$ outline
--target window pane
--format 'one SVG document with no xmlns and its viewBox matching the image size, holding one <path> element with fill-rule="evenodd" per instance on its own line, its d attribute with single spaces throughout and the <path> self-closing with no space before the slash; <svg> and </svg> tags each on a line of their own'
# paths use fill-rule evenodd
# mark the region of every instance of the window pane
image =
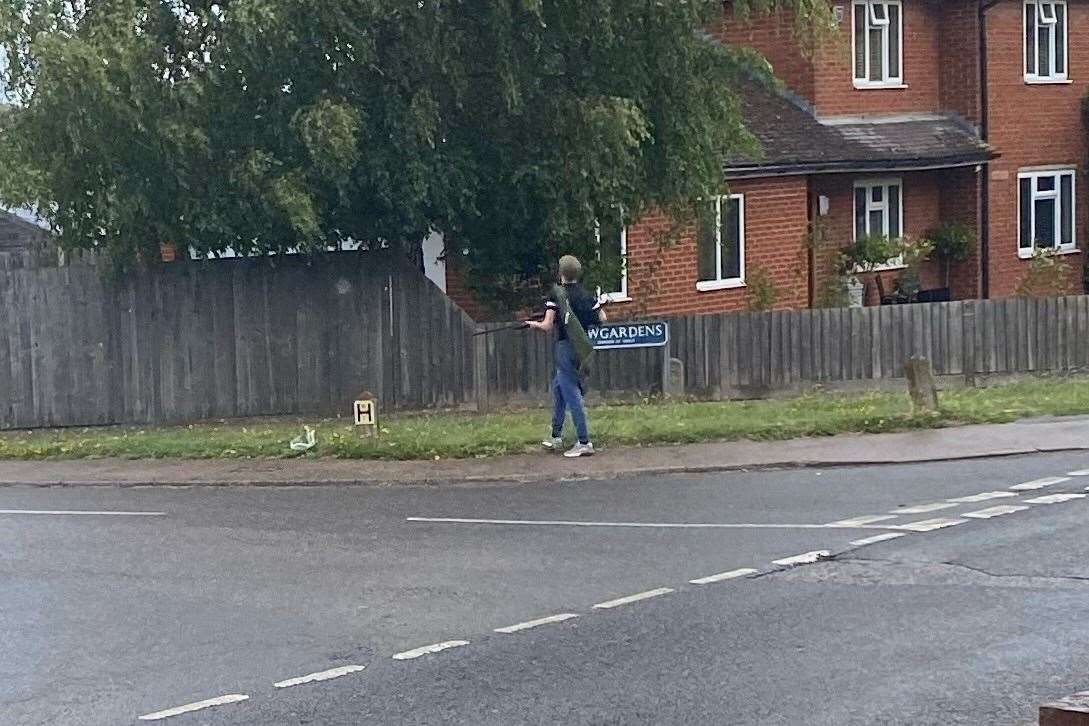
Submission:
<svg viewBox="0 0 1089 726">
<path fill-rule="evenodd" d="M 1073 236 L 1073 208 L 1074 204 L 1073 195 L 1073 178 L 1069 175 L 1063 175 L 1060 179 L 1061 223 L 1061 236 L 1060 240 L 1063 245 L 1073 245 L 1074 241 Z M 1062 6 L 1059 6 L 1060 11 Z"/>
<path fill-rule="evenodd" d="M 886 234 L 885 221 L 885 214 L 883 210 L 871 210 L 869 214 L 868 228 L 870 234 L 877 235 L 882 235 Z"/>
<path fill-rule="evenodd" d="M 698 204 L 697 236 L 698 252 L 698 276 L 700 281 L 717 280 L 718 276 L 716 250 L 718 241 L 717 226 L 716 202 L 712 201 Z"/>
<path fill-rule="evenodd" d="M 600 226 L 599 252 L 602 265 L 607 274 L 607 278 L 602 280 L 602 293 L 618 293 L 623 291 L 622 278 L 623 263 L 622 242 L 623 226 L 619 215 L 604 215 L 605 219 Z"/>
<path fill-rule="evenodd" d="M 1035 239 L 1037 247 L 1051 247 L 1055 246 L 1056 229 L 1055 225 L 1056 199 L 1036 199 L 1035 204 Z"/>
<path fill-rule="evenodd" d="M 1052 72 L 1051 67 L 1050 48 L 1051 26 L 1039 25 L 1038 30 L 1037 42 L 1038 54 L 1037 74 L 1043 77 L 1050 76 Z"/>
<path fill-rule="evenodd" d="M 884 199 L 884 186 L 875 186 L 870 189 L 872 203 L 873 202 L 876 204 L 882 203 Z"/>
<path fill-rule="evenodd" d="M 1055 73 L 1060 74 L 1064 73 L 1066 64 L 1065 53 L 1066 30 L 1065 25 L 1065 5 L 1060 5 L 1055 5 L 1056 22 L 1054 27 L 1055 59 Z"/>
<path fill-rule="evenodd" d="M 880 81 L 884 79 L 882 57 L 883 59 L 883 44 L 884 28 L 870 28 L 868 35 L 869 41 L 869 80 L 874 81 Z"/>
<path fill-rule="evenodd" d="M 888 60 L 888 76 L 891 78 L 898 78 L 901 76 L 900 63 L 900 7 L 895 5 L 890 5 L 888 9 L 890 19 L 888 33 L 888 43 L 889 47 Z"/>
<path fill-rule="evenodd" d="M 855 188 L 855 235 L 856 239 L 860 239 L 866 235 L 866 222 L 867 190 L 863 187 Z"/>
<path fill-rule="evenodd" d="M 854 75 L 855 79 L 866 80 L 866 14 L 865 5 L 854 5 L 854 62 L 855 66 Z"/>
<path fill-rule="evenodd" d="M 1022 178 L 1019 184 L 1019 247 L 1023 249 L 1028 249 L 1032 247 L 1031 216 L 1032 182 L 1032 178 Z"/>
<path fill-rule="evenodd" d="M 901 236 L 900 223 L 900 187 L 896 185 L 890 185 L 888 189 L 889 208 L 888 236 L 893 239 L 897 239 Z"/>
<path fill-rule="evenodd" d="M 1036 9 L 1034 5 L 1030 4 L 1025 4 L 1025 72 L 1028 74 L 1036 74 Z"/>
<path fill-rule="evenodd" d="M 742 231 L 740 227 L 740 211 L 741 199 L 723 199 L 722 241 L 722 256 L 723 278 L 741 278 L 741 271 L 740 243 Z"/>
<path fill-rule="evenodd" d="M 1036 190 L 1042 192 L 1055 190 L 1055 176 L 1051 175 L 1047 175 L 1045 176 L 1038 176 Z"/>
</svg>

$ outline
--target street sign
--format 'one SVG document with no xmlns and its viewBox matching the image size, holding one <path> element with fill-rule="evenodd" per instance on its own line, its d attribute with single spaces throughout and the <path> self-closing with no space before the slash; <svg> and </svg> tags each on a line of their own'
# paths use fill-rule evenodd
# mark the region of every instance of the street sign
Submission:
<svg viewBox="0 0 1089 726">
<path fill-rule="evenodd" d="M 618 349 L 652 347 L 661 347 L 667 345 L 669 338 L 669 330 L 668 323 L 664 321 L 651 321 L 647 322 L 633 322 L 607 323 L 588 328 L 587 334 L 595 349 Z"/>
<path fill-rule="evenodd" d="M 376 403 L 372 400 L 356 400 L 353 407 L 354 419 L 355 426 L 374 426 L 376 423 Z"/>
</svg>

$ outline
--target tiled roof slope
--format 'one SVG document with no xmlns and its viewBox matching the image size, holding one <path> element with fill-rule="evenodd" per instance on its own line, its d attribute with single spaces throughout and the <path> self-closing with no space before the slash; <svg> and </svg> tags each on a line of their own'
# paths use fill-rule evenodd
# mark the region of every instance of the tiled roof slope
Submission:
<svg viewBox="0 0 1089 726">
<path fill-rule="evenodd" d="M 756 157 L 732 156 L 724 162 L 727 176 L 848 171 L 904 170 L 965 165 L 984 162 L 996 156 L 970 125 L 954 114 L 909 114 L 819 118 L 802 102 L 787 92 L 754 80 L 745 80 L 735 89 L 740 99 L 746 126 L 760 143 L 763 153 Z"/>
</svg>

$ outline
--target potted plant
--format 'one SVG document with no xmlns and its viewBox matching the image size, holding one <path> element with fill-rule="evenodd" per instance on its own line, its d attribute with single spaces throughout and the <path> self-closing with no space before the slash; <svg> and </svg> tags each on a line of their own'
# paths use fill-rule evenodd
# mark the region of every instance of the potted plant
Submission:
<svg viewBox="0 0 1089 726">
<path fill-rule="evenodd" d="M 875 282 L 882 304 L 891 301 L 885 290 L 884 284 L 878 268 L 887 264 L 902 253 L 900 240 L 894 240 L 884 235 L 875 235 L 871 234 L 859 238 L 851 245 L 845 248 L 841 254 L 840 264 L 843 274 L 848 277 L 856 273 L 874 272 Z"/>
<path fill-rule="evenodd" d="M 949 299 L 951 267 L 954 262 L 961 262 L 967 259 L 971 252 L 976 240 L 976 235 L 974 229 L 965 223 L 945 223 L 928 231 L 926 237 L 932 245 L 934 253 L 942 263 L 944 290 L 935 292 L 944 292 L 945 299 Z"/>
<path fill-rule="evenodd" d="M 899 303 L 909 303 L 919 301 L 921 286 L 921 279 L 920 270 L 921 266 L 930 256 L 934 249 L 933 243 L 927 239 L 918 239 L 904 238 L 900 240 L 900 254 L 904 267 L 896 283 L 896 298 Z"/>
</svg>

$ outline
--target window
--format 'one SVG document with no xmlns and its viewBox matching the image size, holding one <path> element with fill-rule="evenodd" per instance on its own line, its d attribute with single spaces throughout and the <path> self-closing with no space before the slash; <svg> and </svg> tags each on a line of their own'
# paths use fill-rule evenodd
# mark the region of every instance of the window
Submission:
<svg viewBox="0 0 1089 726">
<path fill-rule="evenodd" d="M 903 211 L 902 206 L 902 187 L 899 178 L 889 180 L 874 180 L 856 183 L 855 188 L 855 213 L 854 240 L 870 235 L 884 236 L 895 240 L 902 236 Z M 902 259 L 896 256 L 877 269 L 886 269 L 903 266 Z"/>
<path fill-rule="evenodd" d="M 857 87 L 899 86 L 903 84 L 902 63 L 902 37 L 901 6 L 899 0 L 855 0 L 853 7 L 853 38 L 854 82 Z"/>
<path fill-rule="evenodd" d="M 1028 258 L 1038 249 L 1053 249 L 1059 251 L 1075 250 L 1075 175 L 1073 170 L 1026 172 L 1019 174 L 1019 256 Z"/>
<path fill-rule="evenodd" d="M 701 203 L 698 208 L 697 231 L 698 263 L 698 276 L 697 289 L 702 291 L 744 286 L 744 243 L 745 231 L 743 195 L 718 196 L 713 200 Z"/>
<path fill-rule="evenodd" d="M 1067 77 L 1067 8 L 1064 0 L 1026 0 L 1024 7 L 1025 67 L 1025 81 L 1030 82 L 1065 81 Z"/>
<path fill-rule="evenodd" d="M 617 214 L 609 218 L 603 225 L 600 221 L 596 226 L 596 231 L 599 258 L 606 263 L 611 275 L 610 279 L 602 283 L 598 290 L 598 295 L 607 301 L 617 302 L 629 300 L 628 293 L 627 266 L 627 230 L 621 215 Z"/>
</svg>

